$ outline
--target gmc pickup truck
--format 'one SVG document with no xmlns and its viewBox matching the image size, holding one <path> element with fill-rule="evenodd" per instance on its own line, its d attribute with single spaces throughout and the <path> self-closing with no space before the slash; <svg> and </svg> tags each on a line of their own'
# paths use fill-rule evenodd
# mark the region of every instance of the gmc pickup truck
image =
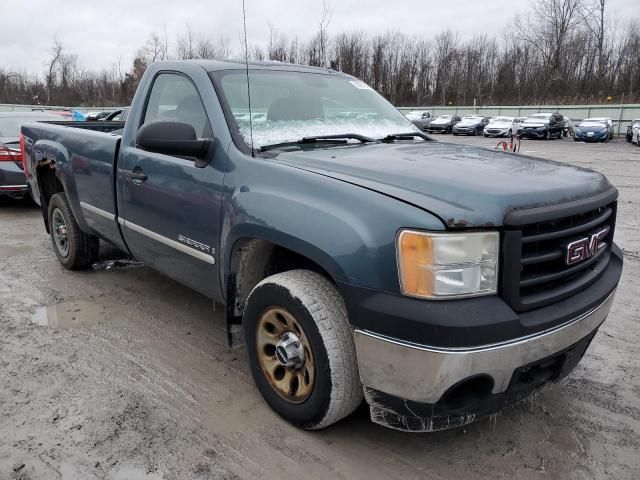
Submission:
<svg viewBox="0 0 640 480">
<path fill-rule="evenodd" d="M 254 382 L 268 404 L 287 421 L 306 429 L 324 428 L 352 413 L 366 399 L 373 422 L 404 431 L 431 431 L 464 425 L 526 397 L 546 382 L 561 379 L 577 365 L 610 310 L 623 265 L 621 250 L 613 242 L 618 192 L 603 175 L 587 169 L 515 154 L 432 141 L 364 82 L 334 70 L 282 64 L 189 61 L 152 64 L 145 72 L 125 122 L 31 123 L 22 126 L 23 157 L 30 187 L 41 204 L 45 225 L 60 263 L 68 269 L 87 269 L 97 258 L 100 240 L 107 241 L 158 271 L 224 305 L 230 345 L 245 346 Z"/>
</svg>

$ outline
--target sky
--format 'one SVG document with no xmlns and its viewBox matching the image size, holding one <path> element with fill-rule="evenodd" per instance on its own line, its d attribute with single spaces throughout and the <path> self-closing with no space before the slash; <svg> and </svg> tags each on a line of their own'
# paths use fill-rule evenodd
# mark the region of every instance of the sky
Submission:
<svg viewBox="0 0 640 480">
<path fill-rule="evenodd" d="M 77 53 L 82 67 L 88 69 L 110 69 L 119 62 L 123 70 L 129 70 L 135 54 L 152 32 L 167 32 L 170 41 L 189 27 L 196 35 L 203 34 L 215 39 L 226 37 L 234 50 L 238 52 L 242 33 L 242 0 L 0 0 L 0 9 L 5 20 L 0 31 L 0 67 L 10 71 L 40 73 L 44 71 L 55 38 L 62 42 L 68 52 Z M 479 33 L 499 36 L 517 10 L 525 11 L 530 2 L 523 0 L 449 0 L 445 1 L 423 0 L 327 0 L 333 14 L 328 30 L 329 35 L 345 31 L 359 30 L 374 34 L 393 30 L 428 38 L 448 28 L 459 32 L 463 38 Z M 315 32 L 322 12 L 322 0 L 245 0 L 249 44 L 266 44 L 269 37 L 269 22 L 281 33 L 305 40 Z M 640 19 L 640 0 L 609 0 L 611 16 L 621 20 L 633 18 Z"/>
</svg>

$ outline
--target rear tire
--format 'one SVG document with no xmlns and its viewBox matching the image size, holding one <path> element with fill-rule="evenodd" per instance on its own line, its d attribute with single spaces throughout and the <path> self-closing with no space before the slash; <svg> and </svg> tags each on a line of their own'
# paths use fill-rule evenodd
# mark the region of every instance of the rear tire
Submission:
<svg viewBox="0 0 640 480">
<path fill-rule="evenodd" d="M 99 239 L 80 230 L 64 193 L 57 193 L 50 198 L 48 209 L 48 220 L 52 244 L 59 262 L 66 268 L 72 270 L 86 269 L 94 263 L 99 253 Z"/>
<path fill-rule="evenodd" d="M 324 428 L 351 414 L 362 401 L 363 391 L 360 383 L 353 334 L 342 297 L 331 282 L 315 272 L 304 270 L 294 270 L 273 275 L 261 281 L 252 291 L 247 299 L 243 322 L 243 326 L 251 372 L 257 387 L 266 401 L 276 413 L 295 425 L 310 430 Z M 302 357 L 282 355 L 283 341 L 290 342 L 292 333 L 298 349 L 302 351 Z M 284 364 L 283 359 L 298 359 L 294 366 Z"/>
</svg>

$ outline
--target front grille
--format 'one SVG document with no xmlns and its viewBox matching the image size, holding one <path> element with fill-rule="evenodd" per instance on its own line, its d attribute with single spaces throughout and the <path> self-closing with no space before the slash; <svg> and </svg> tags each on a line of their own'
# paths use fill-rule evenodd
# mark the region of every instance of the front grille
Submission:
<svg viewBox="0 0 640 480">
<path fill-rule="evenodd" d="M 614 232 L 617 203 L 614 202 L 580 213 L 555 219 L 524 225 L 518 230 L 504 232 L 503 239 L 504 270 L 502 288 L 504 297 L 516 311 L 524 311 L 550 304 L 570 296 L 591 284 L 603 273 L 609 261 Z M 594 252 L 593 256 L 568 264 L 567 257 L 569 244 L 586 238 L 591 239 L 592 234 L 606 230 L 602 238 L 603 248 Z"/>
</svg>

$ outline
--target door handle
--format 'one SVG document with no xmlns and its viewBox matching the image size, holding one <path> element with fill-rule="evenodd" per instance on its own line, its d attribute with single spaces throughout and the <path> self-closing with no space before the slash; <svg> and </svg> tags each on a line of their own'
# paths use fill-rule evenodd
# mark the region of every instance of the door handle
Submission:
<svg viewBox="0 0 640 480">
<path fill-rule="evenodd" d="M 126 178 L 130 178 L 134 184 L 138 185 L 147 180 L 147 176 L 140 167 L 136 167 L 132 170 L 125 170 L 123 173 Z"/>
</svg>

